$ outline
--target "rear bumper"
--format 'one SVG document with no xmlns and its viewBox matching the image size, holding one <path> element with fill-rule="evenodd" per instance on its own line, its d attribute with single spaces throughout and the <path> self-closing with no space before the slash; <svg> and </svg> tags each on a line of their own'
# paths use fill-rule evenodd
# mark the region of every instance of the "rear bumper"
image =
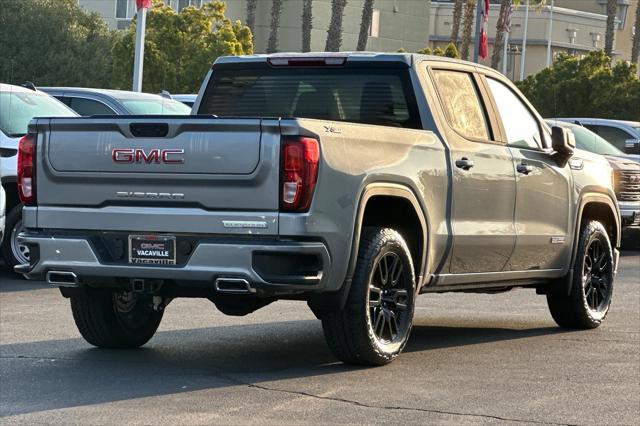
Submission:
<svg viewBox="0 0 640 426">
<path fill-rule="evenodd" d="M 136 265 L 123 262 L 104 262 L 89 238 L 84 237 L 22 233 L 18 238 L 21 243 L 29 245 L 34 254 L 31 264 L 17 266 L 16 271 L 22 273 L 29 279 L 44 280 L 51 271 L 75 273 L 79 287 L 89 283 L 94 286 L 110 283 L 125 284 L 133 280 L 158 280 L 180 286 L 215 287 L 216 280 L 229 278 L 246 280 L 252 289 L 269 294 L 285 293 L 293 291 L 330 291 L 335 289 L 329 288 L 331 263 L 329 252 L 323 242 L 268 240 L 250 242 L 246 240 L 217 240 L 209 238 L 198 243 L 183 265 Z"/>
</svg>

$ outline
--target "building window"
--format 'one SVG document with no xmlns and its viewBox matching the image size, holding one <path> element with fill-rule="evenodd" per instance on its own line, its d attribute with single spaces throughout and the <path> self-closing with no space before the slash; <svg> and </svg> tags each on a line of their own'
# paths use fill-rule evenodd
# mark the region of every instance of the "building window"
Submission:
<svg viewBox="0 0 640 426">
<path fill-rule="evenodd" d="M 371 24 L 369 28 L 369 37 L 371 37 L 375 38 L 379 37 L 380 12 L 378 9 L 374 9 L 372 13 L 372 17 Z"/>
<path fill-rule="evenodd" d="M 115 17 L 118 19 L 124 19 L 129 18 L 128 14 L 129 8 L 129 0 L 116 0 L 116 12 Z"/>
<path fill-rule="evenodd" d="M 177 10 L 178 12 L 185 8 L 185 7 L 189 6 L 190 1 L 188 0 L 178 0 L 178 6 Z"/>
</svg>

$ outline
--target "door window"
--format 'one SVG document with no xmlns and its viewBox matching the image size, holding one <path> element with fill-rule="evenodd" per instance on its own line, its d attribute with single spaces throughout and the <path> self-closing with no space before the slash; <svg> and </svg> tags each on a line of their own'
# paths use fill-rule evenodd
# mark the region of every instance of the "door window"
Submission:
<svg viewBox="0 0 640 426">
<path fill-rule="evenodd" d="M 517 95 L 509 88 L 504 84 L 488 77 L 487 81 L 491 92 L 496 103 L 501 120 L 506 133 L 507 144 L 521 147 L 538 149 L 542 147 L 540 129 L 539 124 L 535 117 Z"/>
<path fill-rule="evenodd" d="M 618 128 L 614 127 L 598 125 L 595 125 L 586 127 L 590 128 L 595 128 L 595 132 L 604 139 L 615 146 L 619 149 L 624 150 L 625 146 L 625 141 L 633 137 L 626 132 Z"/>
<path fill-rule="evenodd" d="M 83 116 L 102 115 L 114 115 L 114 111 L 103 103 L 92 99 L 81 98 L 77 97 L 69 97 L 69 106 L 79 114 Z"/>
<path fill-rule="evenodd" d="M 442 70 L 434 70 L 434 78 L 439 95 L 449 122 L 452 128 L 465 137 L 473 139 L 488 140 L 490 139 L 487 121 L 485 112 L 480 100 L 479 95 L 471 74 L 465 72 Z"/>
</svg>

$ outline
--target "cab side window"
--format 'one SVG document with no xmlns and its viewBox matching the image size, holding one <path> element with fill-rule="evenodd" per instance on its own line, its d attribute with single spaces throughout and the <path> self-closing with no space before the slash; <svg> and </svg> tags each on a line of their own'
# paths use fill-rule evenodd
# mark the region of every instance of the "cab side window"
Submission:
<svg viewBox="0 0 640 426">
<path fill-rule="evenodd" d="M 69 97 L 69 101 L 68 105 L 79 114 L 82 116 L 103 115 L 115 115 L 114 111 L 109 107 L 102 102 L 90 99 L 75 97 Z"/>
<path fill-rule="evenodd" d="M 591 129 L 600 136 L 619 149 L 624 150 L 625 148 L 625 140 L 633 138 L 628 133 L 618 128 L 609 126 L 591 125 L 587 125 L 586 127 Z"/>
<path fill-rule="evenodd" d="M 434 70 L 433 74 L 439 96 L 451 127 L 463 136 L 470 139 L 475 139 L 485 141 L 490 140 L 489 129 L 484 109 L 481 103 L 477 88 L 473 79 L 472 75 L 466 72 L 443 70 Z"/>
<path fill-rule="evenodd" d="M 511 89 L 504 84 L 491 78 L 487 78 L 488 85 L 496 104 L 506 135 L 507 143 L 514 146 L 526 148 L 540 149 L 542 145 L 541 135 L 539 123 L 527 107 Z"/>
</svg>

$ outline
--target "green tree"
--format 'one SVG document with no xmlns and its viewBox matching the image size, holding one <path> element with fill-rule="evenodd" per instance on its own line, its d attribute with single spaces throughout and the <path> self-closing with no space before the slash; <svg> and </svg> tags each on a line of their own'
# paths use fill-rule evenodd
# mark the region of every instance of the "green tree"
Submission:
<svg viewBox="0 0 640 426">
<path fill-rule="evenodd" d="M 430 47 L 426 47 L 417 51 L 416 53 L 421 54 L 428 55 L 432 55 L 433 53 L 432 49 Z"/>
<path fill-rule="evenodd" d="M 278 51 L 278 38 L 279 24 L 282 11 L 282 0 L 272 0 L 270 31 L 266 53 L 274 53 Z"/>
<path fill-rule="evenodd" d="M 243 25 L 238 20 L 234 23 L 225 17 L 225 2 L 217 1 L 207 3 L 200 8 L 187 7 L 178 13 L 161 1 L 157 0 L 147 14 L 143 84 L 143 90 L 149 92 L 158 92 L 164 89 L 174 93 L 194 93 L 199 87 L 212 62 L 219 56 L 249 54 L 253 53 L 252 35 L 248 27 Z M 135 21 L 118 38 L 114 44 L 113 82 L 115 87 L 126 89 L 131 87 L 135 39 Z"/>
<path fill-rule="evenodd" d="M 302 27 L 302 52 L 311 52 L 311 32 L 313 27 L 312 24 L 312 12 L 313 0 L 303 0 Z"/>
<path fill-rule="evenodd" d="M 460 58 L 459 52 L 458 51 L 454 43 L 450 42 L 445 49 L 444 52 L 443 56 L 445 56 L 451 58 Z"/>
<path fill-rule="evenodd" d="M 344 12 L 347 2 L 347 0 L 332 0 L 331 20 L 327 32 L 327 38 L 325 47 L 325 51 L 332 51 L 336 52 L 339 51 L 342 43 L 342 24 Z"/>
<path fill-rule="evenodd" d="M 373 13 L 374 0 L 364 0 L 361 19 L 359 35 L 356 50 L 359 51 L 364 51 L 366 48 L 369 32 L 371 26 Z"/>
<path fill-rule="evenodd" d="M 38 85 L 47 85 L 108 87 L 111 79 L 111 48 L 113 36 L 100 16 L 94 13 L 88 13 L 79 7 L 76 0 L 0 0 L 0 80 L 16 84 L 22 83 L 28 80 Z"/>
<path fill-rule="evenodd" d="M 566 54 L 560 54 L 552 66 L 526 78 L 521 82 L 516 83 L 543 116 L 551 117 L 572 116 L 582 116 L 636 120 L 640 120 L 640 80 L 636 74 L 636 65 L 620 62 L 611 67 L 611 60 L 603 50 L 591 52 L 582 59 Z"/>
</svg>

